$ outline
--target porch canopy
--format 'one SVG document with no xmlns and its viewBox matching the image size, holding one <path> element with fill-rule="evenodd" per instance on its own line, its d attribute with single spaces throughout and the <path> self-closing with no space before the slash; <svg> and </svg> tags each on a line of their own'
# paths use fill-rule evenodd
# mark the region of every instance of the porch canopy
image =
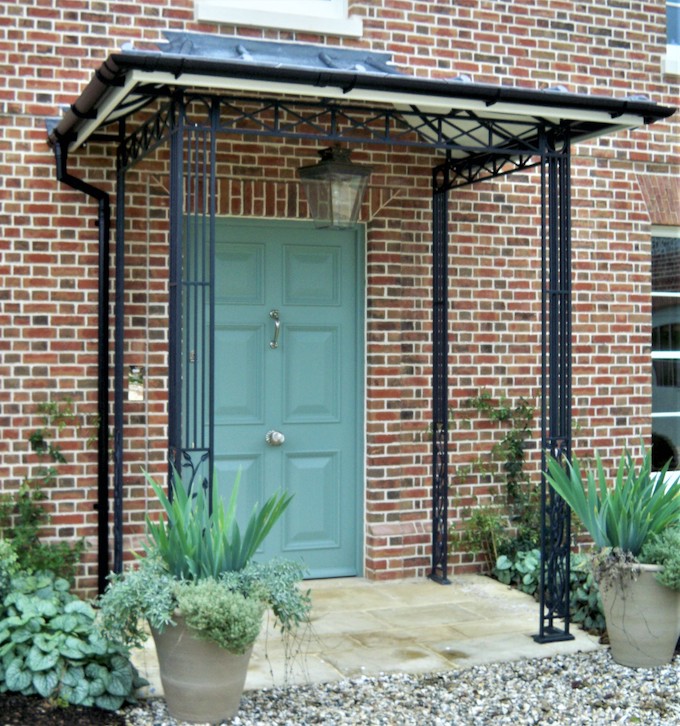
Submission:
<svg viewBox="0 0 680 726">
<path fill-rule="evenodd" d="M 48 122 L 49 138 L 56 154 L 58 179 L 100 200 L 100 389 L 99 554 L 100 584 L 108 571 L 108 329 L 108 194 L 67 172 L 67 156 L 89 141 L 115 144 L 117 158 L 114 413 L 114 570 L 122 567 L 123 415 L 123 303 L 125 192 L 125 172 L 164 142 L 170 144 L 170 390 L 182 390 L 182 285 L 187 283 L 180 251 L 188 244 L 182 193 L 185 173 L 181 140 L 200 126 L 209 135 L 234 134 L 441 150 L 443 159 L 432 171 L 433 213 L 433 416 L 432 579 L 447 583 L 448 421 L 448 227 L 447 199 L 450 189 L 540 165 L 542 268 L 542 450 L 571 455 L 571 333 L 570 148 L 573 143 L 655 122 L 675 111 L 634 95 L 622 99 L 570 93 L 560 86 L 541 90 L 473 83 L 469 78 L 430 79 L 398 73 L 388 54 L 323 46 L 258 41 L 244 38 L 167 32 L 168 42 L 152 50 L 128 48 L 109 56 L 62 118 Z M 542 482 L 542 595 L 538 640 L 569 639 L 569 512 Z M 182 420 L 182 404 L 170 396 L 168 444 L 175 464 L 189 462 L 195 470 L 212 461 L 212 433 L 197 447 Z M 206 405 L 206 420 L 211 421 L 214 371 L 211 363 L 203 380 L 194 382 L 193 405 Z M 204 119 L 197 121 L 195 111 L 186 111 L 192 104 L 202 106 Z M 200 284 L 212 296 L 211 280 L 192 280 Z M 564 617 L 564 629 L 554 622 Z M 214 181 L 212 157 L 208 167 Z M 207 214 L 214 220 L 214 205 Z"/>
</svg>

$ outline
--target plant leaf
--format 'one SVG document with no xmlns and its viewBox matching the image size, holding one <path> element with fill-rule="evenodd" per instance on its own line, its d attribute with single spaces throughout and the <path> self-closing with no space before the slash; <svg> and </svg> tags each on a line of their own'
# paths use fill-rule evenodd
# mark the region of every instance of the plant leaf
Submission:
<svg viewBox="0 0 680 726">
<path fill-rule="evenodd" d="M 116 711 L 123 705 L 124 701 L 123 697 L 105 693 L 95 698 L 94 705 L 103 710 Z"/>
<path fill-rule="evenodd" d="M 112 656 L 111 663 L 110 679 L 107 685 L 107 692 L 115 696 L 125 696 L 131 691 L 133 678 L 130 664 L 126 659 L 121 656 Z"/>
<path fill-rule="evenodd" d="M 40 648 L 34 645 L 29 651 L 26 660 L 26 664 L 33 672 L 46 671 L 54 667 L 59 659 L 59 652 L 55 650 L 47 653 L 43 652 Z"/>
<path fill-rule="evenodd" d="M 26 667 L 23 658 L 16 658 L 6 667 L 5 678 L 5 682 L 9 690 L 22 692 L 32 685 L 32 672 Z"/>
<path fill-rule="evenodd" d="M 43 698 L 47 698 L 51 697 L 59 682 L 59 676 L 55 670 L 50 670 L 46 672 L 38 672 L 33 675 L 32 684 L 35 689 Z"/>
</svg>

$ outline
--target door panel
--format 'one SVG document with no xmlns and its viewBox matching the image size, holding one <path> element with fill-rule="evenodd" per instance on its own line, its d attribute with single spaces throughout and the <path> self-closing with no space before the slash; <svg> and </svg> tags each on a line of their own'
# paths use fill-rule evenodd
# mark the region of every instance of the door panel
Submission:
<svg viewBox="0 0 680 726">
<path fill-rule="evenodd" d="M 339 422 L 339 397 L 338 362 L 340 350 L 338 342 L 339 332 L 337 328 L 328 328 L 290 326 L 286 327 L 286 345 L 283 351 L 283 371 L 285 384 L 283 421 L 290 423 Z"/>
<path fill-rule="evenodd" d="M 303 223 L 218 220 L 216 225 L 215 394 L 215 460 L 221 493 L 227 497 L 240 470 L 240 516 L 247 517 L 254 505 L 282 487 L 295 495 L 290 506 L 264 545 L 258 559 L 265 560 L 278 555 L 303 559 L 313 577 L 359 574 L 360 496 L 360 445 L 362 428 L 360 331 L 358 321 L 358 232 L 320 230 Z M 280 446 L 267 445 L 265 438 L 270 429 L 283 433 L 286 441 Z M 274 310 L 279 320 L 278 334 L 271 314 Z"/>
<path fill-rule="evenodd" d="M 339 297 L 342 259 L 339 248 L 324 249 L 320 248 L 313 249 L 296 245 L 287 245 L 284 249 L 284 261 L 285 269 L 283 297 L 285 304 L 296 305 L 340 305 Z"/>
<path fill-rule="evenodd" d="M 304 502 L 304 506 L 292 508 L 286 520 L 282 546 L 283 551 L 287 553 L 297 550 L 339 548 L 341 544 L 339 533 L 339 519 L 336 514 L 340 507 L 339 474 L 339 452 L 317 453 L 302 453 L 286 456 L 286 480 L 289 491 L 295 495 L 294 499 L 300 502 Z M 309 517 L 310 512 L 318 512 L 319 516 Z"/>
<path fill-rule="evenodd" d="M 219 379 L 219 384 L 215 388 L 215 420 L 221 424 L 256 423 L 263 423 L 264 399 L 263 381 L 259 373 L 263 367 L 265 332 L 263 325 L 239 326 L 216 325 L 215 340 L 216 370 L 219 372 L 225 361 L 230 360 L 230 375 Z"/>
</svg>

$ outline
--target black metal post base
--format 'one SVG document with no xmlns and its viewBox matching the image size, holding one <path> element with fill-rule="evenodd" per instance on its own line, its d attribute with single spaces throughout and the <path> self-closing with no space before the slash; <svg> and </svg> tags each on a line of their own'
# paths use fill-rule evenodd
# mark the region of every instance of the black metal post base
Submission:
<svg viewBox="0 0 680 726">
<path fill-rule="evenodd" d="M 544 629 L 543 634 L 536 634 L 532 636 L 534 641 L 541 644 L 574 640 L 575 636 L 561 629 L 552 626 Z"/>
</svg>

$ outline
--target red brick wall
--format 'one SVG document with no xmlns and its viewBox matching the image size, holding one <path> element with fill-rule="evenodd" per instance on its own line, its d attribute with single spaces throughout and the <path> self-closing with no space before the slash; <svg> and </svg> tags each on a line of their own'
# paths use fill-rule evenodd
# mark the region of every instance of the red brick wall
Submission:
<svg viewBox="0 0 680 726">
<path fill-rule="evenodd" d="M 3 342 L 0 351 L 0 488 L 11 491 L 32 469 L 26 437 L 40 423 L 34 412 L 39 401 L 72 398 L 82 427 L 65 431 L 61 439 L 70 462 L 49 496 L 56 536 L 85 535 L 93 541 L 79 585 L 85 590 L 95 584 L 96 454 L 87 444 L 96 407 L 97 291 L 95 205 L 81 194 L 57 183 L 43 121 L 74 100 L 107 54 L 129 41 L 154 43 L 165 28 L 352 46 L 392 53 L 400 67 L 416 75 L 446 77 L 469 73 L 474 81 L 537 88 L 563 83 L 570 91 L 621 96 L 640 92 L 659 102 L 678 103 L 678 77 L 661 76 L 661 57 L 665 50 L 665 1 L 632 6 L 613 2 L 482 2 L 350 1 L 351 10 L 365 19 L 362 39 L 195 23 L 192 0 L 117 3 L 101 1 L 11 0 L 0 5 L 0 320 Z M 366 575 L 385 578 L 424 574 L 429 556 L 429 339 L 430 231 L 429 171 L 437 155 L 362 147 L 353 156 L 376 166 L 363 215 L 367 228 Z M 669 121 L 575 147 L 573 168 L 574 386 L 575 447 L 581 454 L 600 448 L 609 459 L 650 432 L 650 189 L 659 181 L 678 200 L 678 116 Z M 538 400 L 540 319 L 537 173 L 528 172 L 451 193 L 451 397 L 454 410 L 481 390 Z M 126 321 L 129 331 L 126 364 L 146 367 L 147 402 L 126 402 L 126 520 L 131 544 L 139 534 L 147 502 L 138 467 L 160 468 L 165 451 L 167 308 L 167 188 L 161 156 L 137 169 L 129 184 L 138 211 L 129 216 L 127 239 Z M 278 146 L 250 141 L 232 151 L 238 156 L 227 176 L 255 176 L 260 157 L 281 167 L 257 197 L 251 183 L 233 179 L 220 190 L 221 213 L 296 218 L 305 211 L 292 172 L 299 149 L 290 141 Z M 70 159 L 71 172 L 113 192 L 114 160 L 94 143 Z M 494 428 L 479 422 L 469 429 L 453 426 L 451 464 L 455 470 L 492 445 Z M 452 487 L 451 508 L 454 520 L 464 516 L 465 507 L 494 493 L 486 481 L 473 477 Z M 451 559 L 457 571 L 477 567 L 471 555 L 455 551 Z M 530 455 L 536 474 L 537 442 Z"/>
</svg>

